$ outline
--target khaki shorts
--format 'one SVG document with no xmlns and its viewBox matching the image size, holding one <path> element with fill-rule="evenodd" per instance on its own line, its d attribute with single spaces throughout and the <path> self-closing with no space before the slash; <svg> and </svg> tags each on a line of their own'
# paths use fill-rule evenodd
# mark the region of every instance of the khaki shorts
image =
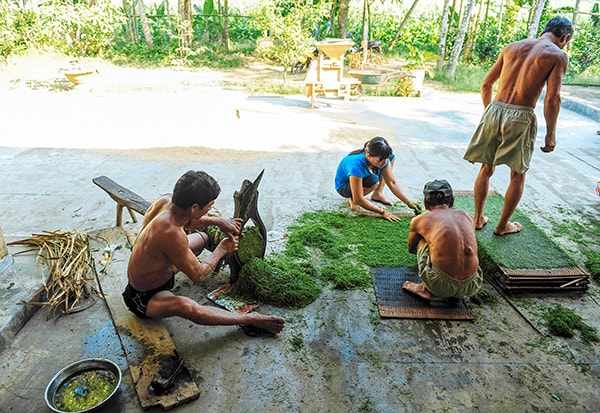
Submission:
<svg viewBox="0 0 600 413">
<path fill-rule="evenodd" d="M 423 283 L 426 287 L 433 295 L 441 297 L 462 297 L 474 295 L 481 287 L 483 280 L 483 276 L 480 267 L 468 278 L 461 280 L 457 280 L 449 276 L 431 263 L 430 253 L 428 245 L 424 244 L 417 252 L 419 275 Z"/>
<path fill-rule="evenodd" d="M 537 120 L 533 108 L 524 106 L 512 105 L 496 101 L 492 101 L 485 111 L 464 155 L 464 159 L 472 163 L 477 162 L 493 165 L 504 164 L 508 165 L 511 169 L 519 174 L 523 174 L 528 170 L 534 149 L 537 132 Z"/>
</svg>

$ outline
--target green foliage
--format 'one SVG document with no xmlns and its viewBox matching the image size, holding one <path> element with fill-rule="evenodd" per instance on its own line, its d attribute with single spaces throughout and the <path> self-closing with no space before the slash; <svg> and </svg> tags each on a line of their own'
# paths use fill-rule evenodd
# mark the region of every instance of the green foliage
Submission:
<svg viewBox="0 0 600 413">
<path fill-rule="evenodd" d="M 39 16 L 40 24 L 49 35 L 49 44 L 68 54 L 79 56 L 102 56 L 106 50 L 111 47 L 115 33 L 123 20 L 123 15 L 108 2 L 101 1 L 91 5 L 87 3 L 79 2 L 75 4 L 57 1 L 50 3 L 42 3 L 39 7 Z"/>
<path fill-rule="evenodd" d="M 252 44 L 252 50 L 254 47 L 256 39 L 260 37 L 261 33 L 260 30 L 253 26 L 251 22 L 252 21 L 250 17 L 242 16 L 230 16 L 229 21 L 229 34 L 231 41 L 240 44 Z"/>
<path fill-rule="evenodd" d="M 495 18 L 492 17 L 481 23 L 477 32 L 475 43 L 475 55 L 478 63 L 493 64 L 497 59 L 501 50 L 501 46 L 498 41 L 501 34 L 498 29 L 498 24 Z"/>
<path fill-rule="evenodd" d="M 546 326 L 551 334 L 557 336 L 570 338 L 574 336 L 575 329 L 580 331 L 582 341 L 586 343 L 597 342 L 600 340 L 595 329 L 584 323 L 581 317 L 572 310 L 563 306 L 560 303 L 544 309 L 542 316 L 545 321 Z"/>
<path fill-rule="evenodd" d="M 600 252 L 596 250 L 590 250 L 586 252 L 587 257 L 585 265 L 590 275 L 596 282 L 600 282 Z"/>
<path fill-rule="evenodd" d="M 215 8 L 213 0 L 204 0 L 203 7 L 201 8 L 197 5 L 193 5 L 194 12 L 193 23 L 194 34 L 196 38 L 202 42 L 216 43 L 216 41 L 222 42 L 223 29 L 217 9 Z"/>
<path fill-rule="evenodd" d="M 155 4 L 147 7 L 146 15 L 153 40 L 153 49 L 161 49 L 167 52 L 171 52 L 178 47 L 178 38 L 173 32 L 173 28 L 179 24 L 177 16 L 170 15 L 167 10 L 164 2 L 159 4 Z M 137 29 L 137 38 L 142 40 L 143 36 L 141 21 L 140 23 L 138 18 L 134 25 Z M 125 29 L 123 25 L 121 35 L 126 36 Z M 145 45 L 145 41 L 141 43 Z"/>
<path fill-rule="evenodd" d="M 120 65 L 147 66 L 155 66 L 170 65 L 171 61 L 172 60 L 168 49 L 155 47 L 156 48 L 149 49 L 145 43 L 132 43 L 126 41 L 122 41 L 115 43 L 114 47 L 106 53 L 105 57 L 115 64 Z M 175 47 L 171 52 L 175 53 Z"/>
<path fill-rule="evenodd" d="M 12 21 L 14 13 L 14 5 L 7 2 L 0 2 L 0 61 L 5 61 L 7 57 L 14 53 L 18 49 L 17 35 L 13 27 Z"/>
<path fill-rule="evenodd" d="M 27 9 L 25 10 L 18 7 L 13 2 L 0 2 L 0 61 L 4 60 L 12 54 L 26 51 L 29 49 L 37 49 L 42 47 L 47 41 L 46 32 L 41 27 L 37 14 L 31 10 Z"/>
<path fill-rule="evenodd" d="M 93 2 L 59 0 L 40 4 L 36 11 L 20 7 L 18 2 L 0 1 L 0 61 L 15 53 L 51 48 L 78 56 L 107 56 L 116 63 L 160 65 L 182 64 L 220 68 L 238 67 L 244 64 L 243 55 L 255 52 L 258 37 L 269 34 L 273 47 L 258 49 L 256 55 L 279 62 L 285 69 L 303 57 L 317 39 L 332 35 L 328 23 L 331 3 L 311 0 L 284 0 L 276 2 L 265 0 L 251 10 L 229 9 L 229 33 L 232 43 L 231 50 L 224 48 L 223 16 L 219 16 L 215 0 L 204 0 L 194 5 L 193 30 L 193 42 L 190 48 L 180 49 L 180 21 L 176 10 L 168 10 L 164 1 L 146 6 L 146 13 L 154 43 L 152 50 L 145 46 L 139 18 L 126 20 L 128 10 L 117 8 L 107 1 Z M 448 85 L 449 90 L 478 92 L 480 85 L 479 75 L 471 76 L 472 64 L 487 67 L 496 59 L 502 47 L 527 35 L 527 16 L 531 1 L 510 1 L 505 4 L 500 28 L 497 14 L 491 9 L 486 19 L 469 32 L 471 49 L 462 55 L 456 74 L 465 68 L 463 80 L 437 78 Z M 411 47 L 424 53 L 437 54 L 438 49 L 440 26 L 440 9 L 428 7 L 417 8 L 402 31 L 391 52 L 386 52 L 409 6 L 395 2 L 377 2 L 370 4 L 370 37 L 383 43 L 384 56 L 407 56 Z M 588 84 L 600 84 L 600 17 L 593 15 L 579 15 L 574 39 L 566 49 L 571 59 L 565 82 Z M 348 24 L 349 34 L 357 44 L 362 40 L 362 7 L 351 7 Z M 459 22 L 457 10 L 451 12 L 451 22 L 446 40 L 448 57 L 454 42 Z M 558 13 L 570 15 L 572 7 L 553 10 L 547 6 L 544 10 L 541 25 Z M 384 94 L 395 95 L 396 91 L 393 83 Z M 596 2 L 592 10 L 599 9 Z M 128 2 L 134 8 L 136 3 Z"/>
<path fill-rule="evenodd" d="M 485 304 L 488 305 L 494 304 L 498 302 L 498 297 L 487 289 L 481 288 L 477 293 L 469 298 L 472 303 L 480 306 Z"/>
<path fill-rule="evenodd" d="M 326 16 L 327 6 L 323 1 L 315 4 L 303 3 L 300 0 L 276 3 L 268 0 L 264 0 L 253 13 L 255 27 L 263 33 L 268 33 L 273 45 L 267 47 L 257 48 L 259 56 L 279 62 L 284 67 L 283 76 L 294 63 L 302 58 L 314 43 L 315 39 L 310 34 L 310 29 L 320 20 Z"/>
<path fill-rule="evenodd" d="M 421 50 L 411 45 L 407 45 L 409 52 L 407 59 L 405 68 L 410 70 L 419 69 L 426 69 L 428 68 L 427 64 L 435 62 L 439 59 L 439 55 L 425 50 Z M 429 73 L 432 78 L 433 76 L 433 70 L 427 73 Z"/>
<path fill-rule="evenodd" d="M 571 44 L 569 48 L 570 59 L 568 76 L 575 74 L 581 74 L 587 71 L 592 71 L 595 66 L 596 74 L 600 74 L 600 29 L 594 27 L 591 21 L 583 21 L 578 24 Z"/>
<path fill-rule="evenodd" d="M 456 71 L 454 77 L 449 77 L 442 71 L 436 71 L 435 80 L 443 83 L 446 89 L 451 91 L 479 93 L 482 82 L 488 70 L 487 67 L 468 65 L 470 66 L 459 66 Z"/>
</svg>

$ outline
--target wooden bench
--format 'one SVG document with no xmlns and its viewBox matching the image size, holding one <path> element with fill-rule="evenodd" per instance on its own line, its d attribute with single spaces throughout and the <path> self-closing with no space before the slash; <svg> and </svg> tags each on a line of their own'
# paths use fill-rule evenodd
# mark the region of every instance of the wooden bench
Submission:
<svg viewBox="0 0 600 413">
<path fill-rule="evenodd" d="M 146 210 L 150 207 L 151 203 L 132 191 L 120 185 L 106 176 L 100 176 L 92 179 L 93 183 L 102 189 L 117 203 L 116 216 L 116 226 L 122 226 L 122 220 L 123 208 L 127 208 L 128 211 L 133 221 L 137 222 L 134 211 L 142 215 L 145 215 Z"/>
</svg>

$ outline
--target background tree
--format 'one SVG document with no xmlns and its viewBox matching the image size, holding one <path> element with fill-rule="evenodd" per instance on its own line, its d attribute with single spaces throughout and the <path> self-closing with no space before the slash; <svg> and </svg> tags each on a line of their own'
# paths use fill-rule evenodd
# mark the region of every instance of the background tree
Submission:
<svg viewBox="0 0 600 413">
<path fill-rule="evenodd" d="M 438 44 L 438 53 L 437 70 L 442 70 L 445 60 L 446 48 L 446 44 L 448 32 L 449 22 L 450 16 L 451 0 L 444 0 L 443 12 L 442 14 L 440 32 L 440 40 Z"/>
<path fill-rule="evenodd" d="M 393 39 L 390 43 L 388 47 L 388 50 L 392 50 L 393 47 L 399 38 L 404 27 L 409 20 L 415 9 L 419 1 L 420 0 L 414 0 L 412 4 L 401 23 L 398 27 L 396 31 L 396 33 Z"/>
<path fill-rule="evenodd" d="M 146 43 L 150 49 L 153 47 L 153 38 L 152 33 L 149 26 L 145 11 L 145 6 L 143 0 L 136 0 L 138 1 L 140 20 Z"/>
<path fill-rule="evenodd" d="M 475 2 L 475 0 L 468 0 L 462 21 L 457 34 L 452 50 L 446 74 L 450 77 L 454 77 L 459 58 L 462 50 L 462 46 L 464 41 L 470 18 L 472 13 Z"/>
<path fill-rule="evenodd" d="M 537 37 L 537 34 L 540 21 L 546 2 L 546 0 L 535 0 L 535 10 L 532 18 L 529 25 L 528 34 L 527 38 L 533 38 Z"/>
<path fill-rule="evenodd" d="M 303 3 L 299 0 L 294 0 L 287 3 L 275 3 L 269 0 L 264 0 L 253 14 L 255 18 L 254 23 L 258 29 L 264 33 L 269 32 L 273 44 L 258 51 L 261 56 L 275 60 L 283 66 L 283 81 L 286 82 L 286 76 L 288 71 L 294 63 L 306 56 L 307 51 L 310 50 L 315 41 L 310 32 L 317 22 L 323 19 L 327 14 L 327 5 L 323 2 L 315 3 Z"/>
<path fill-rule="evenodd" d="M 193 23 L 192 4 L 191 0 L 179 0 L 178 2 L 179 14 L 180 18 L 179 23 L 179 28 L 180 49 L 183 51 L 191 48 L 192 43 L 193 39 L 193 29 L 192 31 Z"/>
<path fill-rule="evenodd" d="M 336 31 L 335 33 L 338 38 L 346 38 L 348 35 L 348 26 L 349 6 L 350 0 L 340 0 L 332 2 L 334 5 L 337 4 L 337 20 Z"/>
</svg>

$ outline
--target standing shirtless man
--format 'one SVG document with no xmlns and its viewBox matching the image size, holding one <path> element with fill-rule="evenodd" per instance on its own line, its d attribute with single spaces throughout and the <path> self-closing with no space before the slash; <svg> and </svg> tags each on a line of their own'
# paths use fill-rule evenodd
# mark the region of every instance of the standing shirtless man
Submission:
<svg viewBox="0 0 600 413">
<path fill-rule="evenodd" d="M 222 258 L 238 249 L 238 237 L 242 223 L 240 219 L 225 219 L 205 216 L 213 205 L 220 192 L 220 186 L 211 176 L 201 171 L 187 171 L 176 183 L 172 196 L 163 196 L 153 203 L 145 215 L 141 230 L 134 245 L 128 266 L 128 284 L 122 296 L 128 308 L 139 317 L 158 318 L 177 316 L 188 319 L 198 324 L 209 325 L 248 325 L 260 328 L 272 333 L 279 333 L 284 328 L 284 318 L 262 315 L 258 313 L 237 314 L 213 306 L 203 306 L 188 297 L 175 295 L 170 291 L 173 287 L 175 274 L 180 271 L 184 273 L 194 282 L 199 282 L 211 274 Z M 228 236 L 219 243 L 211 254 L 202 260 L 198 260 L 197 255 L 209 244 L 209 236 L 202 232 L 196 232 L 186 235 L 186 231 L 194 231 L 209 225 L 216 225 Z"/>
<path fill-rule="evenodd" d="M 478 127 L 463 157 L 472 163 L 480 161 L 482 165 L 474 184 L 475 229 L 480 229 L 489 221 L 483 211 L 489 188 L 489 181 L 495 170 L 495 165 L 506 164 L 511 168 L 510 182 L 506 192 L 502 213 L 494 232 L 497 236 L 521 231 L 522 225 L 517 222 L 509 222 L 522 196 L 526 174 L 533 153 L 537 131 L 537 124 L 534 109 L 545 84 L 546 92 L 544 103 L 544 115 L 546 122 L 545 146 L 541 147 L 542 152 L 552 152 L 556 145 L 556 125 L 561 103 L 560 92 L 562 78 L 568 68 L 568 56 L 562 50 L 573 35 L 573 26 L 567 18 L 555 17 L 548 22 L 538 39 L 527 39 L 510 44 L 503 49 L 498 59 L 486 76 L 482 84 L 481 93 L 485 111 Z M 498 90 L 492 102 L 492 86 L 499 79 Z"/>
<path fill-rule="evenodd" d="M 424 204 L 427 212 L 416 217 L 411 220 L 408 241 L 408 251 L 417 255 L 419 273 L 422 283 L 414 283 L 407 280 L 403 285 L 403 289 L 427 301 L 431 300 L 433 295 L 443 297 L 459 297 L 470 296 L 476 293 L 481 286 L 483 278 L 479 263 L 473 218 L 464 210 L 453 210 L 454 198 L 451 186 L 446 180 L 436 180 L 426 184 L 424 188 Z"/>
</svg>

